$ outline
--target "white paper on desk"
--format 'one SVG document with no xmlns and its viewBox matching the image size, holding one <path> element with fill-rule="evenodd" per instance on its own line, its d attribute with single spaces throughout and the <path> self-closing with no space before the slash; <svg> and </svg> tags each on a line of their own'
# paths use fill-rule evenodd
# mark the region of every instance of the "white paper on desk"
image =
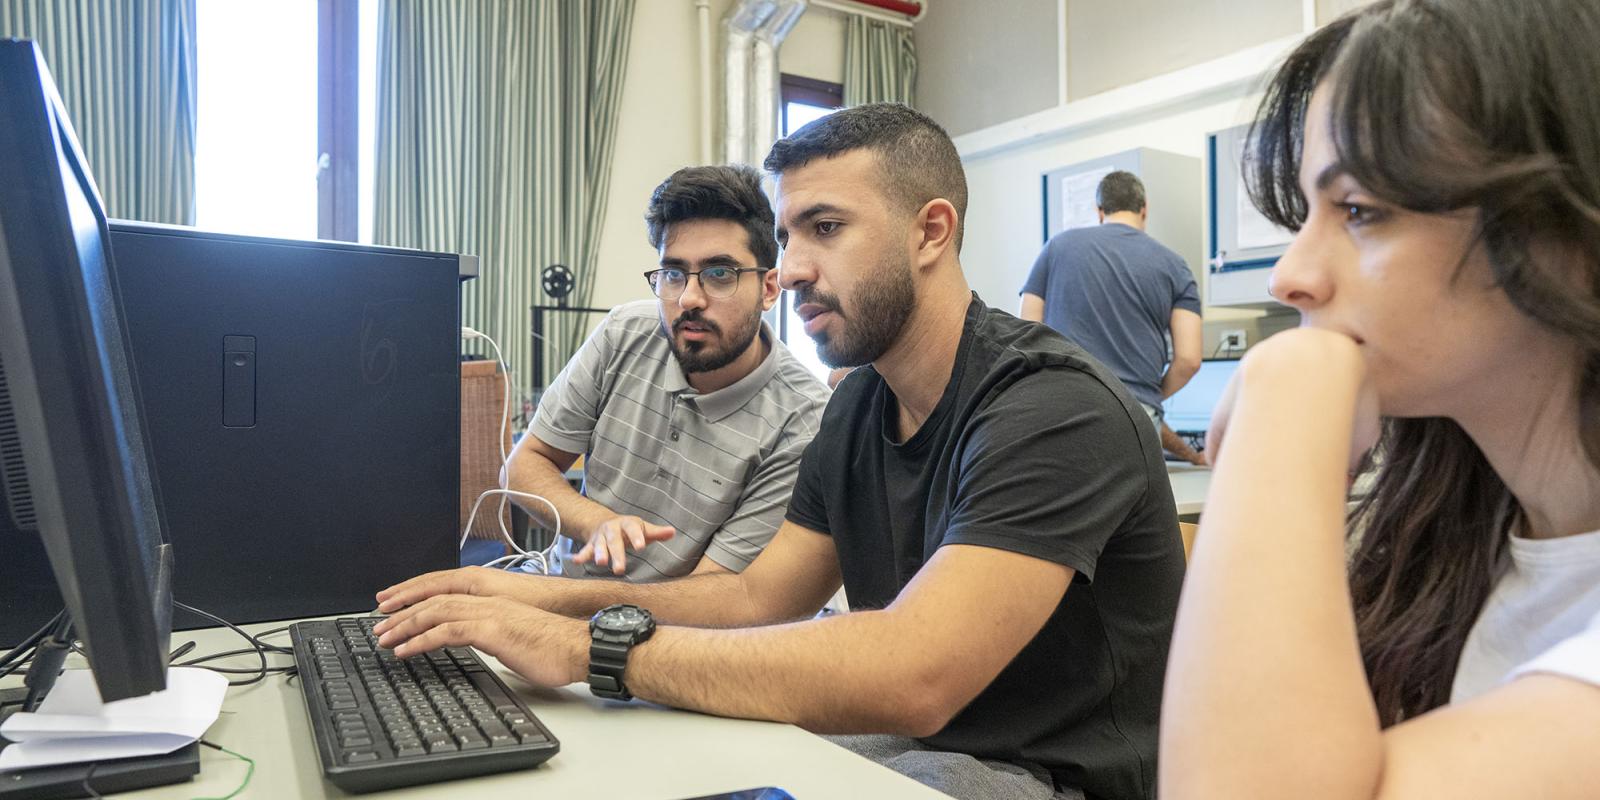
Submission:
<svg viewBox="0 0 1600 800">
<path fill-rule="evenodd" d="M 63 764 L 95 761 L 170 753 L 190 743 L 195 739 L 171 734 L 122 734 L 110 737 L 42 739 L 12 744 L 0 753 L 0 772 Z"/>
<path fill-rule="evenodd" d="M 37 712 L 13 714 L 0 729 L 0 734 L 15 743 L 0 752 L 0 771 L 53 764 L 166 753 L 200 737 L 218 717 L 228 681 L 221 674 L 194 668 L 169 668 L 166 690 L 142 697 L 102 703 L 89 670 L 68 670 L 61 675 Z"/>
</svg>

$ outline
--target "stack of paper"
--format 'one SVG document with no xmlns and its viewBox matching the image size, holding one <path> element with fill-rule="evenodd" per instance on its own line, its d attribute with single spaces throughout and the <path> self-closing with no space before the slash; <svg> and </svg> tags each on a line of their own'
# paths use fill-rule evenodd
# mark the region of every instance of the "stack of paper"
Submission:
<svg viewBox="0 0 1600 800">
<path fill-rule="evenodd" d="M 0 728 L 0 735 L 14 743 L 0 751 L 0 772 L 52 765 L 169 753 L 199 738 L 217 718 L 227 689 L 227 679 L 221 674 L 196 668 L 175 667 L 168 670 L 166 690 L 146 696 L 102 703 L 89 670 L 68 670 L 62 673 L 37 712 L 15 712 Z"/>
</svg>

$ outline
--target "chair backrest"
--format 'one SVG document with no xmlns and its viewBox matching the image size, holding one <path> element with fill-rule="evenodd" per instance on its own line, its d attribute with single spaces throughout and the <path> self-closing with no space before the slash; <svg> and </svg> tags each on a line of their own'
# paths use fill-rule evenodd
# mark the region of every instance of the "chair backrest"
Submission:
<svg viewBox="0 0 1600 800">
<path fill-rule="evenodd" d="M 1196 523 L 1179 522 L 1179 527 L 1184 549 L 1186 560 L 1190 556 L 1198 526 Z"/>
<path fill-rule="evenodd" d="M 505 399 L 506 376 L 498 370 L 498 361 L 482 360 L 461 363 L 461 425 L 460 516 L 457 535 L 464 529 L 473 504 L 483 491 L 498 487 L 502 447 L 508 454 L 511 448 L 509 425 L 502 440 L 502 418 Z M 472 538 L 496 540 L 503 538 L 495 517 L 495 511 L 500 507 L 499 498 L 493 496 L 484 500 L 470 534 Z M 510 530 L 509 505 L 502 520 Z"/>
</svg>

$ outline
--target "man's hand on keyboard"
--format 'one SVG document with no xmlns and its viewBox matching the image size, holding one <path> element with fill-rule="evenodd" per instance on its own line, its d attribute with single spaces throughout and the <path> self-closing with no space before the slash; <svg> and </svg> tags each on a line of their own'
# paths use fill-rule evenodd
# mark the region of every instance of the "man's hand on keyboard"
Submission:
<svg viewBox="0 0 1600 800">
<path fill-rule="evenodd" d="M 427 573 L 407 580 L 376 593 L 379 613 L 392 614 L 436 596 L 445 595 L 462 595 L 503 598 L 534 606 L 545 608 L 552 591 L 548 581 L 523 574 L 515 574 L 500 570 L 475 566 Z"/>
<path fill-rule="evenodd" d="M 394 649 L 395 655 L 404 658 L 447 647 L 471 646 L 496 659 L 529 682 L 544 686 L 561 686 L 586 679 L 590 636 L 586 622 L 557 615 L 502 597 L 479 597 L 457 594 L 439 594 L 398 611 L 374 627 L 380 646 Z"/>
</svg>

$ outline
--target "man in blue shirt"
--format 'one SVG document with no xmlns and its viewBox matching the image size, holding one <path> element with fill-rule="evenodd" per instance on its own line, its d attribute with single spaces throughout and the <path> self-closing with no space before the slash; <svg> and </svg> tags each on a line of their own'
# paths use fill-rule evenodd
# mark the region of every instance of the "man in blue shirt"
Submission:
<svg viewBox="0 0 1600 800">
<path fill-rule="evenodd" d="M 1196 282 L 1182 258 L 1144 232 L 1148 213 L 1144 187 L 1138 177 L 1124 170 L 1107 174 L 1096 189 L 1100 226 L 1070 229 L 1053 237 L 1040 253 L 1022 290 L 1021 318 L 1044 322 L 1084 348 L 1107 367 L 1126 385 L 1162 433 L 1163 447 L 1196 462 L 1199 457 L 1161 424 L 1161 402 L 1184 386 L 1200 367 L 1202 343 L 1201 306 Z M 1170 333 L 1172 346 L 1169 364 L 1167 339 Z"/>
</svg>

